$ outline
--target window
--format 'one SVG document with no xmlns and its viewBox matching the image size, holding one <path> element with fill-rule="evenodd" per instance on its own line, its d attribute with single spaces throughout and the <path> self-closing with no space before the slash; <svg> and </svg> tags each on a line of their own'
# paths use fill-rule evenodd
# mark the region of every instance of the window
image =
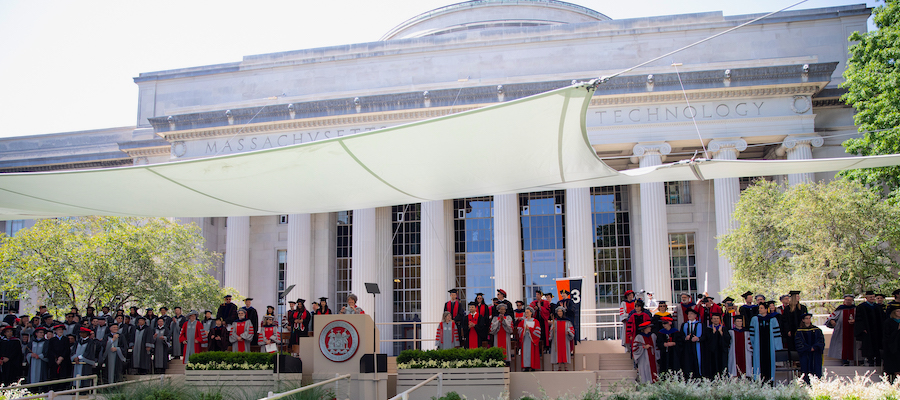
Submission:
<svg viewBox="0 0 900 400">
<path fill-rule="evenodd" d="M 591 187 L 591 201 L 595 271 L 596 298 L 597 308 L 617 308 L 624 292 L 633 289 L 630 226 L 630 217 L 627 186 Z M 616 338 L 616 328 L 598 328 L 598 339 Z"/>
<path fill-rule="evenodd" d="M 671 233 L 669 237 L 670 262 L 672 285 L 673 298 L 671 300 L 675 303 L 682 293 L 689 293 L 695 298 L 698 293 L 697 272 L 694 233 Z"/>
<path fill-rule="evenodd" d="M 739 180 L 739 186 L 741 193 L 750 186 L 761 180 L 772 181 L 772 176 L 761 176 L 759 177 L 742 177 L 738 178 Z"/>
<path fill-rule="evenodd" d="M 393 249 L 393 292 L 394 322 L 421 321 L 421 236 L 421 203 L 395 206 L 391 209 L 394 216 L 392 245 Z M 409 339 L 418 338 L 421 334 L 421 330 L 411 325 L 393 325 L 394 339 Z M 394 342 L 394 355 L 398 355 L 401 350 L 420 348 L 420 342 Z"/>
<path fill-rule="evenodd" d="M 453 200 L 454 210 L 454 233 L 456 282 L 450 284 L 461 289 L 460 299 L 474 299 L 474 293 L 480 292 L 487 293 L 494 293 L 493 264 L 493 200 L 492 196 L 460 199 Z"/>
<path fill-rule="evenodd" d="M 276 286 L 277 290 L 277 302 L 276 315 L 283 315 L 286 313 L 285 304 L 285 299 L 283 299 L 283 293 L 285 289 L 286 259 L 287 250 L 277 250 L 277 282 Z"/>
<path fill-rule="evenodd" d="M 288 222 L 288 215 L 279 215 L 278 218 L 278 224 L 287 224 Z"/>
<path fill-rule="evenodd" d="M 565 218 L 564 210 L 565 198 L 565 191 L 555 191 L 539 192 L 519 194 L 520 217 L 523 269 L 525 287 L 521 298 L 525 300 L 533 298 L 534 291 L 539 288 L 545 291 L 555 292 L 555 285 L 554 278 L 560 278 L 565 277 Z M 511 292 L 510 297 L 516 298 Z"/>
<path fill-rule="evenodd" d="M 687 204 L 691 204 L 690 185 L 690 181 L 678 181 L 676 182 L 668 182 L 664 183 L 666 200 L 666 205 Z"/>
<path fill-rule="evenodd" d="M 11 220 L 6 222 L 6 235 L 10 237 L 14 236 L 19 230 L 24 229 L 24 220 Z"/>
<path fill-rule="evenodd" d="M 347 296 L 351 293 L 352 275 L 352 210 L 350 211 L 342 211 L 337 213 L 336 268 L 336 299 L 332 300 L 332 304 L 336 306 L 339 304 L 346 304 Z"/>
</svg>

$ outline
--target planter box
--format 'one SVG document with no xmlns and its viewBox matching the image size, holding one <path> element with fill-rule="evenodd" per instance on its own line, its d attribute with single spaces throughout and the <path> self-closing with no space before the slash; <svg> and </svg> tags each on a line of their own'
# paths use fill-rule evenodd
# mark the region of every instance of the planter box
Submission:
<svg viewBox="0 0 900 400">
<path fill-rule="evenodd" d="M 509 390 L 510 375 L 508 367 L 492 368 L 439 369 L 403 369 L 397 371 L 397 394 L 407 390 L 437 373 L 443 373 L 442 388 L 444 394 L 453 391 L 469 399 L 498 398 Z M 409 397 L 410 400 L 429 400 L 437 394 L 438 381 L 435 380 L 411 393 Z"/>
<path fill-rule="evenodd" d="M 209 386 L 273 386 L 275 379 L 275 375 L 272 370 L 185 370 L 185 382 L 192 385 Z"/>
</svg>

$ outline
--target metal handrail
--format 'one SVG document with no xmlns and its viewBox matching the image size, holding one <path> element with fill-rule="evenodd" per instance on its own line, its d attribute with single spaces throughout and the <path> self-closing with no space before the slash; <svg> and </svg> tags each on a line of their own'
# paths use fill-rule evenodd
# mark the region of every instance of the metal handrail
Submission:
<svg viewBox="0 0 900 400">
<path fill-rule="evenodd" d="M 52 385 L 60 383 L 65 383 L 70 382 L 90 379 L 95 381 L 99 377 L 96 375 L 88 375 L 81 377 L 76 377 L 36 383 L 21 385 L 5 387 L 0 387 L 0 391 L 3 391 L 15 389 L 25 389 L 35 387 Z"/>
<path fill-rule="evenodd" d="M 442 384 L 442 373 L 436 373 L 436 374 L 425 380 L 421 382 L 409 389 L 393 397 L 388 400 L 408 400 L 409 394 L 418 389 L 422 387 L 433 380 L 438 379 L 437 393 L 437 397 L 441 397 L 443 395 Z"/>
<path fill-rule="evenodd" d="M 351 375 L 347 374 L 332 378 L 328 380 L 305 386 L 285 392 L 280 393 L 276 394 L 269 390 L 267 397 L 262 398 L 258 400 L 272 400 L 281 398 L 298 393 L 302 392 L 306 390 L 321 386 L 344 379 L 349 379 Z"/>
<path fill-rule="evenodd" d="M 73 389 L 58 392 L 50 391 L 46 393 L 24 397 L 21 397 L 13 400 L 25 400 L 45 398 L 52 400 L 57 396 L 71 394 L 75 394 L 77 400 L 80 393 L 86 390 L 93 391 L 95 395 L 97 389 L 104 389 L 122 385 L 143 382 L 145 382 L 156 379 L 156 377 L 148 377 L 150 378 L 127 381 L 125 381 L 109 384 L 97 385 L 86 387 L 77 387 Z M 174 377 L 171 375 L 160 375 L 159 379 L 161 383 L 166 378 Z M 85 377 L 77 379 L 79 381 L 85 379 Z M 94 379 L 96 383 L 96 375 Z M 76 387 L 78 383 L 76 380 Z"/>
</svg>

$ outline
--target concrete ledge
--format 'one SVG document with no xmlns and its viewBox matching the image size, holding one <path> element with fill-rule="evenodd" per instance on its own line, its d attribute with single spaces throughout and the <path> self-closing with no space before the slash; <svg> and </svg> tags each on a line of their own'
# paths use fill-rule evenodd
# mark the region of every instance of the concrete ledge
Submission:
<svg viewBox="0 0 900 400">
<path fill-rule="evenodd" d="M 563 371 L 561 372 L 522 372 L 510 373 L 509 399 L 516 399 L 528 395 L 544 398 L 544 392 L 548 398 L 555 398 L 566 395 L 575 396 L 587 391 L 593 385 L 597 383 L 597 373 L 593 371 Z"/>
</svg>

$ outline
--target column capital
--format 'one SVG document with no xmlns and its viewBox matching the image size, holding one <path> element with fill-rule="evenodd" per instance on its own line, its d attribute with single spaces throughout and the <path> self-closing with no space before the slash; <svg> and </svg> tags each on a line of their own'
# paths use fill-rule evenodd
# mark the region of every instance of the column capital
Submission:
<svg viewBox="0 0 900 400">
<path fill-rule="evenodd" d="M 812 134 L 808 135 L 790 135 L 786 137 L 782 143 L 782 146 L 787 149 L 792 149 L 798 146 L 808 145 L 812 147 L 821 147 L 824 143 L 824 138 L 818 135 Z"/>
<path fill-rule="evenodd" d="M 664 142 L 649 142 L 645 143 L 639 143 L 633 147 L 633 154 L 638 157 L 646 155 L 651 155 L 655 154 L 660 155 L 666 155 L 670 153 L 672 149 L 668 143 Z"/>
<path fill-rule="evenodd" d="M 747 142 L 743 139 L 739 138 L 728 138 L 726 139 L 715 139 L 710 141 L 707 146 L 708 150 L 712 153 L 714 153 L 725 150 L 733 150 L 739 152 L 746 150 L 747 146 Z"/>
</svg>

